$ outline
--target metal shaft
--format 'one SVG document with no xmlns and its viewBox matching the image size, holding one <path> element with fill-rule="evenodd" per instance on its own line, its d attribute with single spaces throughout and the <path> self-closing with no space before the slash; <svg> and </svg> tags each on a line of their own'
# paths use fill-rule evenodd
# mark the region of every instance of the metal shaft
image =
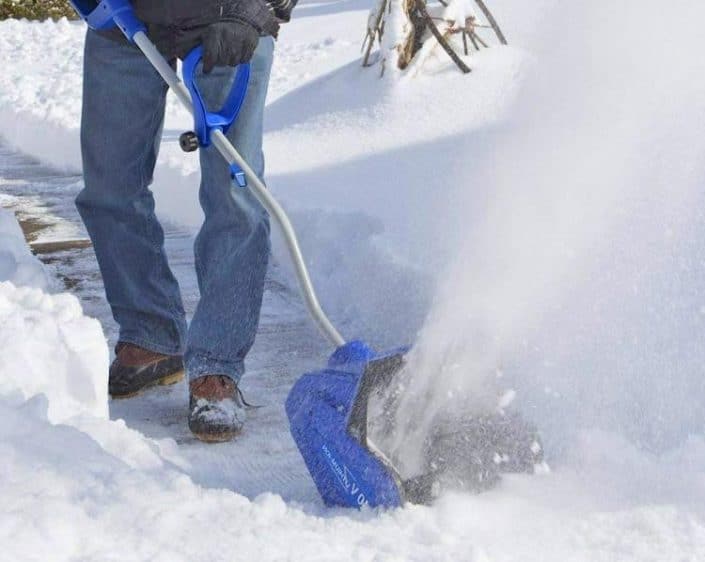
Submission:
<svg viewBox="0 0 705 562">
<path fill-rule="evenodd" d="M 286 213 L 251 168 L 221 131 L 217 130 L 212 133 L 211 142 L 230 165 L 236 163 L 244 172 L 248 180 L 248 187 L 274 220 L 280 229 L 294 265 L 299 287 L 311 316 L 324 336 L 337 348 L 346 342 L 330 321 L 321 307 L 312 284 L 294 229 Z M 192 106 L 190 94 L 176 73 L 143 32 L 138 32 L 133 38 L 135 43 L 188 110 L 192 113 Z"/>
</svg>

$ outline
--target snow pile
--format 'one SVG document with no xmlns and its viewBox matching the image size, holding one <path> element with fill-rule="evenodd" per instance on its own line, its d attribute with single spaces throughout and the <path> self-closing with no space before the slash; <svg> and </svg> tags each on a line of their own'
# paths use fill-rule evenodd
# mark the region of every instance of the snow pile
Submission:
<svg viewBox="0 0 705 562">
<path fill-rule="evenodd" d="M 0 281 L 9 281 L 16 285 L 29 286 L 43 289 L 47 288 L 49 280 L 40 262 L 30 252 L 21 229 L 14 216 L 10 211 L 0 208 L 0 238 L 3 242 L 0 246 Z"/>
<path fill-rule="evenodd" d="M 624 562 L 701 560 L 705 553 L 705 526 L 703 522 L 705 443 L 694 440 L 677 455 L 661 460 L 650 458 L 628 444 L 603 434 L 586 435 L 576 452 L 583 461 L 580 471 L 567 470 L 555 476 L 509 478 L 500 489 L 480 496 L 448 495 L 432 507 L 411 507 L 386 513 L 335 511 L 286 504 L 279 496 L 264 494 L 251 500 L 229 490 L 201 488 L 167 462 L 136 468 L 98 446 L 88 435 L 71 426 L 52 426 L 46 421 L 43 400 L 35 399 L 17 409 L 0 400 L 0 495 L 4 498 L 0 510 L 0 545 L 9 560 L 162 560 L 172 562 L 199 560 L 248 560 L 365 561 L 374 560 L 500 562 L 539 560 L 547 562 Z M 134 444 L 125 439 L 123 454 Z"/>
<path fill-rule="evenodd" d="M 20 148 L 55 166 L 79 170 L 81 165 L 78 132 L 80 117 L 80 99 L 82 56 L 80 41 L 86 30 L 81 23 L 63 19 L 56 23 L 49 20 L 29 26 L 23 21 L 7 20 L 1 22 L 0 47 L 4 60 L 11 61 L 15 71 L 0 76 L 0 122 L 4 137 Z M 52 42 L 47 41 L 47 32 L 51 28 Z"/>
<path fill-rule="evenodd" d="M 160 560 L 172 562 L 199 560 L 369 560 L 373 558 L 413 560 L 472 560 L 473 547 L 469 535 L 457 536 L 458 529 L 447 526 L 444 519 L 453 512 L 416 508 L 383 515 L 340 513 L 322 517 L 285 504 L 280 497 L 266 494 L 252 500 L 226 490 L 200 488 L 172 466 L 135 469 L 102 450 L 90 437 L 70 426 L 50 426 L 42 416 L 41 401 L 31 401 L 21 408 L 7 408 L 0 400 L 0 453 L 4 460 L 0 468 L 0 493 L 3 497 L 2 520 L 0 540 L 5 558 L 12 560 Z M 440 554 L 438 547 L 446 542 Z"/>
<path fill-rule="evenodd" d="M 274 155 L 286 153 L 287 157 L 269 159 L 269 183 L 291 210 L 322 302 L 347 337 L 360 337 L 382 349 L 412 342 L 427 312 L 440 273 L 458 249 L 451 242 L 453 231 L 438 233 L 438 223 L 447 224 L 447 194 L 455 190 L 455 165 L 459 162 L 475 165 L 475 156 L 464 148 L 464 139 L 503 118 L 507 108 L 514 98 L 526 55 L 518 49 L 487 50 L 476 58 L 473 76 L 467 77 L 448 66 L 440 77 L 419 76 L 412 81 L 397 83 L 381 79 L 354 63 L 277 99 L 268 109 L 267 147 Z M 472 103 L 461 101 L 461 92 L 473 91 Z M 463 111 L 447 110 L 463 103 Z"/>
<path fill-rule="evenodd" d="M 48 416 L 53 423 L 61 422 L 80 414 L 86 414 L 107 418 L 107 383 L 105 376 L 108 358 L 107 348 L 100 324 L 95 320 L 85 317 L 77 299 L 69 294 L 50 295 L 43 291 L 49 280 L 40 262 L 30 253 L 19 226 L 11 212 L 0 209 L 0 348 L 4 349 L 0 357 L 0 395 L 12 395 L 18 393 L 25 399 L 41 393 L 46 395 L 49 403 Z"/>
<path fill-rule="evenodd" d="M 78 300 L 70 294 L 49 295 L 38 289 L 14 286 L 10 283 L 0 283 L 0 345 L 4 351 L 0 359 L 0 394 L 7 395 L 18 391 L 26 398 L 42 393 L 46 395 L 49 403 L 49 419 L 56 424 L 80 414 L 88 414 L 107 418 L 107 382 L 108 350 L 99 321 L 84 316 Z"/>
<path fill-rule="evenodd" d="M 45 425 L 66 423 L 79 428 L 102 447 L 131 467 L 150 468 L 163 465 L 162 456 L 180 462 L 173 443 L 168 440 L 156 443 L 127 428 L 122 421 L 109 421 L 108 416 L 107 376 L 109 353 L 101 325 L 97 320 L 85 316 L 77 298 L 67 293 L 47 294 L 48 276 L 39 260 L 31 254 L 18 223 L 11 212 L 0 208 L 0 350 L 0 407 L 4 433 L 0 438 L 1 455 L 7 462 L 16 445 L 35 440 L 31 448 L 62 448 L 60 430 L 45 429 L 46 441 L 34 434 L 27 418 L 38 417 Z M 25 467 L 6 482 L 11 489 L 14 479 L 29 473 L 30 467 Z M 66 462 L 74 460 L 73 451 L 65 449 Z"/>
</svg>

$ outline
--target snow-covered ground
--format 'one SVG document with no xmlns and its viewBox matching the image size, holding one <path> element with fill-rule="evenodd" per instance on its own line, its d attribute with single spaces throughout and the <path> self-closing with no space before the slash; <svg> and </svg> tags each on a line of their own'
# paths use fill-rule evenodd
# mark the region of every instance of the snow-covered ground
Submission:
<svg viewBox="0 0 705 562">
<path fill-rule="evenodd" d="M 74 296 L 49 293 L 56 287 L 21 242 L 21 233 L 9 214 L 0 214 L 0 497 L 0 549 L 9 560 L 263 560 L 676 561 L 705 560 L 705 355 L 703 351 L 703 139 L 705 80 L 697 40 L 703 10 L 677 2 L 667 17 L 655 1 L 563 6 L 546 1 L 537 6 L 506 0 L 491 3 L 513 46 L 473 56 L 471 76 L 462 76 L 440 57 L 416 78 L 396 83 L 358 65 L 367 5 L 359 0 L 303 3 L 279 40 L 267 114 L 268 184 L 292 212 L 324 304 L 347 336 L 360 335 L 383 347 L 418 340 L 415 360 L 420 391 L 440 390 L 428 408 L 448 405 L 438 397 L 476 392 L 489 372 L 499 372 L 518 391 L 516 402 L 543 430 L 553 473 L 507 477 L 496 490 L 477 496 L 449 493 L 431 507 L 411 506 L 391 512 L 349 512 L 322 508 L 288 435 L 281 402 L 298 372 L 324 355 L 287 284 L 285 255 L 278 247 L 261 332 L 245 383 L 264 408 L 255 413 L 242 440 L 219 448 L 193 444 L 185 430 L 185 388 L 157 390 L 131 403 L 109 404 L 105 392 L 108 349 L 98 323 L 84 316 Z M 55 23 L 0 22 L 0 51 L 6 64 L 0 78 L 0 131 L 6 144 L 73 174 L 81 169 L 78 139 L 82 26 L 64 21 Z M 186 236 L 171 249 L 182 254 L 198 221 L 196 159 L 179 152 L 176 140 L 189 121 L 172 98 L 155 186 L 159 214 Z M 679 37 L 648 34 L 664 24 L 679 29 Z M 52 184 L 69 199 L 81 182 Z M 17 186 L 0 185 L 4 204 L 17 195 Z M 68 223 L 59 232 L 76 237 Z"/>
</svg>

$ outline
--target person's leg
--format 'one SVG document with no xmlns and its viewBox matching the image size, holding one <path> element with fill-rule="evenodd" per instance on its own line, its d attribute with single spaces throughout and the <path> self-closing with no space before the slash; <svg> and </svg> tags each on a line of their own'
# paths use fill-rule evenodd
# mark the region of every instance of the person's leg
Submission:
<svg viewBox="0 0 705 562">
<path fill-rule="evenodd" d="M 164 249 L 164 233 L 154 213 L 154 199 L 148 187 L 151 182 L 160 140 L 167 87 L 141 52 L 131 46 L 114 42 L 90 30 L 86 36 L 81 140 L 85 186 L 76 198 L 76 204 L 93 243 L 112 313 L 120 328 L 119 340 L 162 354 L 175 355 L 183 351 L 186 330 L 185 317 L 178 284 L 169 268 Z"/>
<path fill-rule="evenodd" d="M 244 359 L 253 343 L 258 323 L 269 253 L 269 223 L 267 213 L 247 188 L 240 188 L 231 180 L 229 167 L 214 147 L 200 150 L 202 173 L 200 200 L 206 218 L 195 242 L 195 261 L 201 297 L 189 329 L 185 359 L 187 373 L 192 381 L 200 376 L 215 374 L 226 375 L 237 382 L 244 371 Z M 230 140 L 261 179 L 264 172 L 262 145 L 263 113 L 273 53 L 273 39 L 268 37 L 261 39 L 251 63 L 251 78 L 246 98 L 238 120 L 228 134 Z M 208 75 L 199 76 L 198 82 L 209 108 L 219 107 L 228 91 L 234 74 L 233 69 L 220 67 Z"/>
</svg>

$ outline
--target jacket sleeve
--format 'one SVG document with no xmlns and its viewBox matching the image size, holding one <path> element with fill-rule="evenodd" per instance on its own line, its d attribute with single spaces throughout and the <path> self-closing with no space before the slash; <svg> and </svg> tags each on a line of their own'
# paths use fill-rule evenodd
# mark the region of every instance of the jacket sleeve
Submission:
<svg viewBox="0 0 705 562">
<path fill-rule="evenodd" d="M 269 21 L 272 17 L 272 10 L 265 0 L 133 0 L 133 7 L 138 18 L 147 24 L 182 29 L 204 26 L 221 20 L 236 19 L 249 23 L 261 32 L 267 29 Z"/>
<path fill-rule="evenodd" d="M 285 22 L 290 21 L 291 17 L 291 13 L 297 2 L 297 0 L 266 0 L 269 6 L 270 6 L 278 20 Z"/>
<path fill-rule="evenodd" d="M 276 37 L 279 26 L 278 20 L 287 21 L 296 0 L 138 0 L 132 0 L 137 17 L 147 25 L 149 37 L 167 59 L 182 58 L 194 47 L 200 44 L 204 27 L 219 21 L 237 20 L 251 24 L 261 36 L 271 35 Z M 98 32 L 107 37 L 120 42 L 126 41 L 118 29 Z"/>
</svg>

